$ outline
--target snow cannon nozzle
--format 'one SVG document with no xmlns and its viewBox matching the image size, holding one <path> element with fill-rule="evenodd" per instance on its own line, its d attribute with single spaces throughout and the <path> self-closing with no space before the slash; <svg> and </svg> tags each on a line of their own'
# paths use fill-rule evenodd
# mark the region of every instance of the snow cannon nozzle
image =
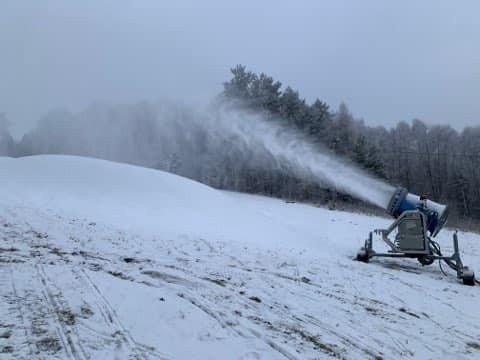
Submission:
<svg viewBox="0 0 480 360">
<path fill-rule="evenodd" d="M 400 187 L 395 190 L 386 209 L 387 213 L 396 219 L 406 211 L 413 210 L 418 210 L 426 216 L 427 222 L 427 229 L 430 233 L 432 237 L 436 236 L 442 228 L 446 221 L 448 216 L 448 208 L 447 206 L 427 199 L 425 195 L 420 196 L 410 193 L 404 188 Z"/>
</svg>

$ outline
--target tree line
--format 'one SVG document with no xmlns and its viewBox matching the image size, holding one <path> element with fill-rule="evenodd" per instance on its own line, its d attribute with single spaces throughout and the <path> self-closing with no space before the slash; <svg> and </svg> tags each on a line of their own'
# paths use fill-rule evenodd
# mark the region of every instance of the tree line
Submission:
<svg viewBox="0 0 480 360">
<path fill-rule="evenodd" d="M 456 220 L 467 219 L 480 220 L 480 126 L 463 128 L 460 132 L 447 125 L 428 126 L 418 118 L 410 122 L 401 121 L 395 127 L 388 129 L 383 126 L 367 126 L 363 120 L 355 118 L 343 102 L 336 110 L 331 110 L 327 104 L 318 99 L 309 105 L 299 93 L 288 86 L 283 90 L 280 82 L 265 74 L 257 74 L 247 70 L 245 66 L 239 65 L 231 69 L 232 77 L 224 86 L 221 96 L 229 101 L 238 102 L 243 106 L 272 115 L 273 121 L 282 121 L 304 133 L 314 142 L 329 149 L 333 154 L 347 158 L 367 171 L 396 185 L 406 187 L 413 193 L 426 194 L 431 198 L 443 203 L 449 204 L 452 216 Z"/>
<path fill-rule="evenodd" d="M 248 143 L 238 137 L 221 135 L 221 130 L 206 126 L 207 119 L 180 105 L 139 103 L 133 105 L 111 106 L 96 103 L 77 115 L 64 111 L 53 111 L 42 118 L 37 127 L 16 142 L 9 135 L 6 117 L 0 114 L 0 155 L 18 156 L 52 153 L 83 155 L 136 164 L 165 170 L 192 178 L 218 188 L 261 194 L 293 200 L 307 201 L 335 206 L 360 205 L 358 201 L 306 176 L 300 177 L 267 153 L 257 149 L 255 155 Z M 335 111 L 319 98 L 309 104 L 297 91 L 265 74 L 257 74 L 240 65 L 231 69 L 231 78 L 223 84 L 223 89 L 215 103 L 259 114 L 268 121 L 280 123 L 284 129 L 294 129 L 320 149 L 343 158 L 394 185 L 404 186 L 414 193 L 426 193 L 438 202 L 449 204 L 451 211 L 451 221 L 478 226 L 480 220 L 480 126 L 464 128 L 461 132 L 444 125 L 428 126 L 420 120 L 402 121 L 392 128 L 367 126 L 362 120 L 356 119 L 343 102 Z"/>
</svg>

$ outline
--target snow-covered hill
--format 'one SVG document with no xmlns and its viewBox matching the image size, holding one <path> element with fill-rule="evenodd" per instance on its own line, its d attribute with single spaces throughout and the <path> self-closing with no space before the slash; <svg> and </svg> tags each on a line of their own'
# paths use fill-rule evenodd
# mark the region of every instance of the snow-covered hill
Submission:
<svg viewBox="0 0 480 360">
<path fill-rule="evenodd" d="M 435 265 L 423 268 L 413 260 L 375 260 L 368 264 L 356 262 L 352 258 L 370 230 L 388 225 L 387 219 L 329 210 L 267 198 L 218 191 L 196 182 L 163 172 L 98 160 L 63 156 L 37 156 L 18 159 L 0 158 L 0 358 L 107 359 L 264 359 L 371 358 L 474 359 L 480 357 L 480 287 L 464 287 L 453 276 L 445 277 Z M 459 233 L 463 260 L 480 274 L 480 236 L 468 233 Z M 446 230 L 437 237 L 443 247 L 450 250 L 451 232 Z"/>
</svg>

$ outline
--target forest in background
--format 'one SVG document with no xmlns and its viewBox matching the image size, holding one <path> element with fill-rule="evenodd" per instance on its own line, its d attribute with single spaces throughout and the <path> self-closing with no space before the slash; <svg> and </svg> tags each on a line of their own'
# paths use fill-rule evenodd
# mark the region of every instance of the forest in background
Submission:
<svg viewBox="0 0 480 360">
<path fill-rule="evenodd" d="M 480 217 L 480 126 L 463 128 L 460 132 L 447 125 L 438 125 L 428 126 L 418 118 L 410 122 L 402 121 L 389 130 L 383 126 L 367 126 L 363 120 L 355 118 L 343 102 L 337 110 L 333 112 L 326 103 L 318 99 L 309 105 L 299 93 L 288 86 L 282 91 L 282 84 L 265 74 L 257 75 L 240 65 L 232 69 L 232 78 L 224 84 L 222 96 L 228 99 L 239 100 L 249 108 L 268 113 L 305 133 L 315 142 L 327 147 L 332 153 L 349 159 L 361 167 L 392 184 L 403 186 L 413 193 L 425 194 L 441 203 L 449 204 L 452 218 L 456 221 L 472 225 L 472 220 L 478 224 Z"/>
<path fill-rule="evenodd" d="M 333 188 L 304 177 L 299 178 L 266 153 L 255 156 L 256 161 L 252 161 L 251 150 L 238 139 L 218 136 L 202 125 L 201 116 L 185 106 L 170 104 L 150 104 L 146 102 L 132 105 L 115 105 L 95 104 L 78 114 L 60 110 L 50 112 L 38 122 L 38 126 L 17 142 L 9 135 L 7 117 L 0 115 L 0 155 L 19 156 L 38 154 L 70 154 L 96 157 L 162 169 L 192 178 L 217 188 L 246 192 L 329 205 L 333 207 L 360 206 L 359 202 Z M 355 118 L 344 102 L 334 111 L 326 103 L 318 99 L 308 104 L 298 92 L 263 73 L 259 74 L 249 71 L 242 64 L 231 69 L 231 78 L 223 84 L 223 91 L 214 102 L 262 115 L 262 119 L 281 124 L 284 129 L 295 129 L 320 149 L 343 158 L 394 185 L 401 185 L 418 194 L 428 194 L 430 198 L 450 206 L 452 223 L 477 230 L 480 222 L 480 126 L 464 128 L 461 132 L 445 125 L 428 126 L 419 119 L 408 122 L 402 121 L 392 128 L 367 126 L 363 120 Z"/>
</svg>

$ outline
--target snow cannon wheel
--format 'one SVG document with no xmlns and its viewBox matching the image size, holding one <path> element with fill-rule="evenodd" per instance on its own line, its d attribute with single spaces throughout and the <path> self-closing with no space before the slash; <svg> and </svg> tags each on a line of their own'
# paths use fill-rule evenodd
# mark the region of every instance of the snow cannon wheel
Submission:
<svg viewBox="0 0 480 360">
<path fill-rule="evenodd" d="M 475 279 L 474 272 L 468 268 L 464 268 L 462 274 L 462 280 L 464 285 L 474 286 L 475 284 Z"/>
<path fill-rule="evenodd" d="M 359 261 L 367 263 L 369 260 L 369 255 L 367 251 L 363 246 L 357 253 L 356 260 Z"/>
<path fill-rule="evenodd" d="M 421 255 L 423 256 L 418 256 L 417 259 L 419 261 L 422 266 L 427 266 L 433 264 L 434 261 L 435 260 L 429 257 L 425 256 Z"/>
</svg>

